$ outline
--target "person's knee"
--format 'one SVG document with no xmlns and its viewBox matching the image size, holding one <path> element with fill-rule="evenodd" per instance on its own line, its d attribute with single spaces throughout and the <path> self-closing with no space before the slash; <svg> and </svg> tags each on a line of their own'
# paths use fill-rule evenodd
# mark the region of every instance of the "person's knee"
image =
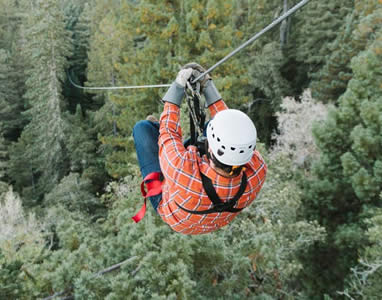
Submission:
<svg viewBox="0 0 382 300">
<path fill-rule="evenodd" d="M 133 134 L 134 138 L 140 136 L 141 136 L 148 132 L 151 128 L 151 122 L 146 120 L 141 120 L 136 123 L 133 128 Z"/>
<path fill-rule="evenodd" d="M 151 152 L 153 147 L 158 147 L 157 145 L 159 133 L 159 128 L 156 127 L 155 124 L 150 121 L 147 120 L 143 120 L 136 123 L 133 129 L 133 136 L 135 144 L 140 146 L 141 150 L 143 148 L 150 149 Z"/>
</svg>

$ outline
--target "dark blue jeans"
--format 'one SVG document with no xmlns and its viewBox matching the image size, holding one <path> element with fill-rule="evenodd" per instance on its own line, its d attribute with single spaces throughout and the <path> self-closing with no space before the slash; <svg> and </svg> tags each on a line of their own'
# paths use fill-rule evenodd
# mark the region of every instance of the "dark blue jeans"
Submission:
<svg viewBox="0 0 382 300">
<path fill-rule="evenodd" d="M 159 149 L 158 145 L 159 131 L 159 123 L 146 120 L 143 120 L 136 123 L 133 129 L 133 135 L 137 156 L 138 161 L 143 179 L 149 174 L 153 172 L 161 172 L 159 161 L 159 154 L 158 156 Z M 162 198 L 161 193 L 160 195 L 149 197 L 150 201 L 156 212 L 159 203 Z"/>
</svg>

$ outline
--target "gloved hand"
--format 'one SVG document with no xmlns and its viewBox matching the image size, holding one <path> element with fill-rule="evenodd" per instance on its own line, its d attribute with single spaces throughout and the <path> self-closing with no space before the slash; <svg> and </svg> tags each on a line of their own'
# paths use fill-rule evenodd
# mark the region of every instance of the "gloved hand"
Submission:
<svg viewBox="0 0 382 300">
<path fill-rule="evenodd" d="M 192 68 L 182 68 L 178 73 L 175 81 L 180 85 L 183 87 L 187 86 L 186 85 L 187 80 L 188 81 L 192 74 L 193 70 Z"/>
<path fill-rule="evenodd" d="M 175 104 L 180 107 L 180 106 L 185 94 L 185 90 L 184 90 L 187 80 L 191 77 L 193 70 L 192 68 L 182 68 L 178 73 L 176 79 L 172 84 L 168 90 L 163 98 L 163 101 L 168 102 Z"/>
<path fill-rule="evenodd" d="M 198 77 L 206 71 L 202 66 L 194 62 L 190 63 L 189 63 L 183 66 L 182 69 L 186 69 L 191 68 L 193 69 L 193 71 L 192 75 L 196 78 Z M 198 80 L 200 83 L 201 90 L 202 92 L 204 88 L 207 82 L 207 81 L 211 79 L 211 77 L 208 73 Z"/>
<path fill-rule="evenodd" d="M 205 97 L 207 106 L 209 106 L 222 98 L 216 87 L 213 82 L 211 77 L 208 73 L 198 80 L 200 82 L 201 90 L 201 91 Z M 194 71 L 192 74 L 195 78 L 202 74 L 206 71 L 202 66 L 194 62 L 185 65 L 183 68 L 184 69 L 192 68 Z"/>
</svg>

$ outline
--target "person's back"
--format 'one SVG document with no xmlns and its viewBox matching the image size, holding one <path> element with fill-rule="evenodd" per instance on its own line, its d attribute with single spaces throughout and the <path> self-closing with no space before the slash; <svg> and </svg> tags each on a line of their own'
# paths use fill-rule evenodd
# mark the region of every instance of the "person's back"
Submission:
<svg viewBox="0 0 382 300">
<path fill-rule="evenodd" d="M 239 191 L 245 173 L 248 182 L 244 192 L 234 208 L 244 208 L 253 202 L 265 181 L 266 166 L 259 152 L 255 150 L 251 158 L 238 175 L 232 176 L 216 167 L 206 155 L 200 156 L 195 146 L 184 147 L 182 143 L 181 129 L 179 123 L 179 107 L 170 103 L 166 103 L 160 122 L 159 150 L 160 166 L 165 179 L 162 188 L 162 199 L 158 207 L 158 212 L 164 221 L 174 230 L 186 234 L 197 234 L 210 232 L 228 224 L 239 213 L 225 212 L 220 212 L 204 214 L 191 213 L 186 211 L 204 211 L 210 209 L 213 203 L 209 198 L 203 186 L 201 174 L 211 179 L 215 190 L 222 202 L 226 202 L 233 198 Z M 219 100 L 208 107 L 213 118 L 217 111 L 221 111 L 227 108 L 223 101 Z"/>
</svg>

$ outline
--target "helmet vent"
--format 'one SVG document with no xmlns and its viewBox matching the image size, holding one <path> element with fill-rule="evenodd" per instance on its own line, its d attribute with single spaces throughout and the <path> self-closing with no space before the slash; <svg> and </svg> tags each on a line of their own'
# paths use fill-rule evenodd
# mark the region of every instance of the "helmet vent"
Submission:
<svg viewBox="0 0 382 300">
<path fill-rule="evenodd" d="M 225 150 L 226 149 L 224 145 L 222 145 L 222 148 Z"/>
<path fill-rule="evenodd" d="M 217 154 L 220 156 L 224 155 L 224 152 L 222 150 L 218 149 Z"/>
<path fill-rule="evenodd" d="M 235 147 L 231 147 L 231 150 L 234 151 L 237 149 Z"/>
<path fill-rule="evenodd" d="M 215 138 L 215 134 L 212 134 L 212 137 Z"/>
<path fill-rule="evenodd" d="M 240 150 L 240 153 L 244 153 L 244 150 Z"/>
<path fill-rule="evenodd" d="M 220 142 L 221 141 L 219 137 L 217 137 L 217 141 Z"/>
<path fill-rule="evenodd" d="M 252 145 L 250 145 L 249 148 L 250 150 L 252 147 Z"/>
</svg>

